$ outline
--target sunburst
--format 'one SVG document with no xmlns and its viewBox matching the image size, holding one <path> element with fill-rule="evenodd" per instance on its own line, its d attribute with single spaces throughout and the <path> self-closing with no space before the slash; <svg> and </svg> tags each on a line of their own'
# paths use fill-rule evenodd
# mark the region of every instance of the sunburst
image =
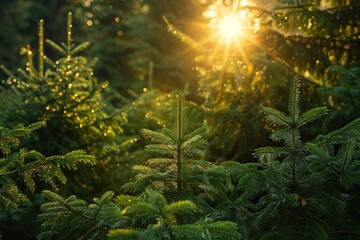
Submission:
<svg viewBox="0 0 360 240">
<path fill-rule="evenodd" d="M 241 21 L 241 17 L 240 19 L 239 15 L 232 14 L 227 16 L 220 20 L 219 29 L 222 36 L 225 37 L 225 38 L 227 42 L 235 40 L 239 38 L 241 34 L 243 27 Z"/>
</svg>

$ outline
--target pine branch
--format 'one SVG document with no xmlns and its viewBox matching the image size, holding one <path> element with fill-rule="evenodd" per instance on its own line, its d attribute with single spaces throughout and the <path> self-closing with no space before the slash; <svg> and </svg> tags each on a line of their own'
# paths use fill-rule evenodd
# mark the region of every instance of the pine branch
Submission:
<svg viewBox="0 0 360 240">
<path fill-rule="evenodd" d="M 300 115 L 299 122 L 299 127 L 318 119 L 322 117 L 327 114 L 328 111 L 326 107 L 316 107 Z"/>
<path fill-rule="evenodd" d="M 126 220 L 122 217 L 121 212 L 117 205 L 111 201 L 114 195 L 114 192 L 106 192 L 99 198 L 94 198 L 94 204 L 89 204 L 82 200 L 78 199 L 74 196 L 65 199 L 57 194 L 50 191 L 43 191 L 43 195 L 50 201 L 42 205 L 41 208 L 42 213 L 38 216 L 41 222 L 41 228 L 43 232 L 38 236 L 39 239 L 51 237 L 51 234 L 55 232 L 57 233 L 56 239 L 66 239 L 70 236 L 73 238 L 79 234 L 85 233 L 85 235 L 79 236 L 79 239 L 86 239 L 91 238 L 104 239 L 109 230 L 117 227 L 121 227 L 126 224 Z"/>
<path fill-rule="evenodd" d="M 284 127 L 289 127 L 289 126 L 291 123 L 291 119 L 284 113 L 280 111 L 273 108 L 267 107 L 263 107 L 262 110 L 263 113 L 266 114 L 266 119 L 270 122 L 274 124 L 281 125 Z"/>
<path fill-rule="evenodd" d="M 123 195 L 119 196 L 117 203 L 125 208 L 123 212 L 125 216 L 127 216 L 134 220 L 138 219 L 146 222 L 145 228 L 135 228 L 127 227 L 111 230 L 108 235 L 112 239 L 154 239 L 161 240 L 170 239 L 174 240 L 187 239 L 199 239 L 203 240 L 208 239 L 240 239 L 240 235 L 236 229 L 236 224 L 231 222 L 219 221 L 216 222 L 209 219 L 205 221 L 199 221 L 195 223 L 186 224 L 182 224 L 177 221 L 177 217 L 182 217 L 193 214 L 198 211 L 197 206 L 189 200 L 178 201 L 170 203 L 168 203 L 162 195 L 155 191 L 146 190 L 146 192 L 139 198 Z M 155 220 L 157 224 L 150 224 Z"/>
<path fill-rule="evenodd" d="M 36 188 L 35 179 L 40 179 L 50 184 L 53 189 L 57 187 L 58 183 L 64 184 L 67 180 L 61 168 L 76 169 L 79 163 L 94 164 L 94 157 L 85 153 L 84 151 L 74 151 L 64 155 L 46 157 L 36 151 L 27 151 L 26 149 L 22 149 L 18 152 L 14 151 L 15 147 L 20 144 L 20 137 L 29 136 L 33 131 L 45 125 L 45 122 L 38 122 L 27 126 L 19 125 L 12 129 L 0 127 L 0 149 L 6 157 L 0 158 L 0 184 L 2 185 L 0 195 L 1 209 L 5 206 L 16 207 L 22 202 L 28 199 L 25 193 L 24 193 L 26 189 L 33 193 Z M 25 184 L 25 189 L 20 188 L 21 184 L 16 180 L 20 176 Z"/>
<path fill-rule="evenodd" d="M 132 171 L 136 174 L 135 181 L 125 184 L 122 188 L 128 191 L 140 192 L 148 188 L 155 188 L 160 191 L 168 191 L 172 192 L 175 183 L 176 185 L 177 193 L 189 190 L 189 178 L 196 178 L 193 174 L 192 170 L 197 170 L 209 168 L 212 164 L 197 159 L 204 157 L 208 142 L 204 139 L 207 129 L 205 125 L 187 134 L 184 133 L 184 112 L 185 104 L 183 95 L 180 91 L 177 96 L 177 104 L 174 130 L 165 128 L 158 132 L 146 129 L 142 129 L 140 133 L 142 134 L 144 138 L 149 139 L 152 143 L 145 146 L 145 151 L 165 156 L 161 158 L 150 159 L 146 162 L 146 166 L 134 166 Z M 198 176 L 199 181 L 203 176 Z"/>
</svg>

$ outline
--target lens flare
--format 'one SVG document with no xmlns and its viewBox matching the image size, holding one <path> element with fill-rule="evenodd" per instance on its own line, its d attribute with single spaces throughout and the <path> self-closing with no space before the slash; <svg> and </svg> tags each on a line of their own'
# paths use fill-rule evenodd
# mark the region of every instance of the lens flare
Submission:
<svg viewBox="0 0 360 240">
<path fill-rule="evenodd" d="M 220 24 L 219 27 L 222 35 L 228 40 L 230 40 L 238 37 L 241 33 L 241 23 L 239 17 L 240 16 L 233 15 L 229 15 L 220 20 Z"/>
</svg>

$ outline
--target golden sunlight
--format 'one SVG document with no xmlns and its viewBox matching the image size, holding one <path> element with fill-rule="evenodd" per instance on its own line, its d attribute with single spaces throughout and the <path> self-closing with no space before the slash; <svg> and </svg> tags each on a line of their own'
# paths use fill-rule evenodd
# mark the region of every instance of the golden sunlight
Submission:
<svg viewBox="0 0 360 240">
<path fill-rule="evenodd" d="M 224 43 L 224 41 L 226 45 L 231 44 L 238 45 L 242 39 L 249 39 L 253 33 L 257 31 L 259 27 L 255 24 L 257 19 L 249 8 L 249 7 L 256 5 L 248 0 L 235 0 L 228 4 L 224 4 L 223 0 L 217 0 L 213 4 L 209 6 L 207 10 L 203 12 L 203 16 L 209 19 L 209 26 L 217 32 L 214 36 L 220 36 L 221 38 L 218 44 Z"/>
<path fill-rule="evenodd" d="M 229 15 L 220 20 L 220 24 L 219 26 L 221 33 L 227 40 L 228 41 L 234 38 L 237 38 L 241 33 L 241 22 L 239 18 L 239 16 L 233 15 Z"/>
</svg>

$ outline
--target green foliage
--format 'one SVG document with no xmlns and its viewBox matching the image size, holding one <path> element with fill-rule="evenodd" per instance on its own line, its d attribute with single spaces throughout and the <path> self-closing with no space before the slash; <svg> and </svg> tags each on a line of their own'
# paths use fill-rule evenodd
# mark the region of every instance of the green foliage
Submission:
<svg viewBox="0 0 360 240">
<path fill-rule="evenodd" d="M 165 192 L 172 192 L 172 198 L 183 198 L 182 191 L 192 190 L 199 209 L 189 200 L 168 203 L 163 195 L 153 190 L 147 190 L 139 197 L 120 195 L 115 202 L 122 209 L 122 218 L 127 223 L 118 227 L 108 228 L 107 237 L 114 239 L 240 239 L 238 229 L 244 239 L 327 239 L 355 236 L 357 229 L 351 225 L 357 221 L 348 211 L 357 208 L 352 199 L 354 189 L 360 185 L 359 162 L 359 119 L 342 128 L 303 144 L 301 139 L 300 130 L 307 124 L 326 114 L 326 108 L 320 107 L 301 113 L 299 94 L 299 79 L 295 78 L 290 88 L 288 115 L 276 109 L 263 107 L 267 120 L 281 128 L 270 136 L 275 141 L 284 140 L 284 147 L 268 147 L 257 149 L 255 153 L 261 162 L 244 164 L 229 161 L 215 167 L 211 164 L 197 168 L 198 172 L 185 171 L 198 176 L 191 178 L 184 178 L 184 183 L 197 188 L 177 190 L 178 171 L 171 172 L 176 176 L 163 178 L 157 177 L 167 172 L 171 165 L 176 169 L 178 146 L 186 147 L 199 142 L 200 146 L 205 146 L 199 137 L 207 128 L 200 128 L 186 135 L 182 134 L 183 117 L 183 97 L 179 94 L 175 131 L 165 128 L 160 133 L 145 129 L 141 133 L 153 142 L 147 147 L 148 151 L 165 156 L 165 158 L 150 159 L 146 165 L 135 166 L 133 170 L 140 172 L 134 182 L 125 185 L 125 188 L 140 186 L 137 191 L 148 188 L 159 189 Z M 199 213 L 210 218 L 191 218 L 184 215 Z M 172 185 L 166 186 L 168 178 L 172 181 Z M 193 157 L 194 153 L 187 155 L 184 151 L 183 156 Z M 214 222 L 210 219 L 220 220 Z M 194 221 L 189 223 L 190 218 Z"/>
<path fill-rule="evenodd" d="M 299 96 L 299 89 L 300 79 L 296 77 L 291 85 L 290 90 L 289 102 L 288 107 L 289 115 L 286 114 L 276 109 L 268 107 L 263 107 L 262 110 L 266 115 L 266 119 L 272 124 L 283 127 L 281 129 L 276 131 L 271 134 L 270 138 L 275 141 L 284 140 L 287 148 L 280 148 L 278 152 L 275 148 L 261 148 L 256 150 L 256 153 L 259 158 L 261 162 L 271 161 L 271 157 L 277 157 L 280 155 L 284 155 L 284 152 L 292 152 L 292 158 L 294 158 L 296 153 L 297 149 L 302 147 L 302 146 L 299 128 L 321 117 L 326 114 L 326 107 L 320 107 L 314 108 L 300 115 Z M 295 159 L 290 160 L 295 162 Z"/>
<path fill-rule="evenodd" d="M 209 138 L 211 155 L 215 160 L 231 159 L 244 162 L 251 161 L 251 150 L 260 146 L 269 144 L 262 127 L 264 123 L 258 119 L 258 109 L 262 106 L 272 106 L 278 109 L 284 109 L 286 85 L 288 77 L 295 74 L 300 76 L 304 79 L 303 104 L 311 106 L 324 105 L 324 99 L 316 93 L 316 88 L 320 86 L 333 87 L 333 78 L 327 69 L 333 65 L 349 67 L 353 65 L 358 65 L 359 41 L 353 37 L 359 33 L 356 27 L 360 20 L 355 9 L 359 8 L 359 1 L 261 1 L 226 1 L 210 0 L 201 2 L 207 10 L 204 15 L 207 19 L 208 26 L 212 32 L 200 31 L 205 33 L 200 39 L 170 21 L 167 23 L 169 32 L 192 49 L 197 55 L 196 60 L 199 83 L 198 93 L 203 99 L 202 106 L 207 114 L 212 131 Z M 241 33 L 228 41 L 219 31 L 222 19 L 228 15 L 239 17 Z M 305 129 L 304 137 L 311 138 L 320 133 L 321 128 Z M 342 117 L 340 116 L 330 122 L 335 123 Z M 243 148 L 236 148 L 239 144 Z M 226 134 L 220 136 L 219 132 Z M 348 122 L 342 121 L 343 125 Z"/>
<path fill-rule="evenodd" d="M 338 65 L 336 65 L 328 68 L 328 72 L 330 80 L 328 85 L 321 88 L 319 88 L 319 92 L 324 94 L 328 99 L 327 103 L 330 109 L 332 110 L 328 118 L 324 120 L 323 126 L 324 130 L 333 130 L 343 126 L 347 123 L 359 117 L 359 105 L 358 101 L 359 97 L 359 88 L 360 70 L 358 66 L 355 66 L 348 68 Z"/>
<path fill-rule="evenodd" d="M 0 184 L 1 188 L 0 197 L 0 209 L 4 209 L 5 207 L 16 208 L 19 204 L 28 200 L 27 192 L 34 193 L 38 180 L 41 180 L 49 184 L 52 188 L 56 189 L 59 184 L 65 184 L 67 180 L 62 169 L 63 168 L 72 169 L 76 169 L 79 163 L 91 164 L 95 163 L 94 157 L 86 154 L 84 151 L 73 151 L 63 155 L 58 155 L 47 157 L 38 152 L 33 150 L 29 151 L 23 148 L 18 151 L 16 149 L 20 144 L 20 138 L 27 136 L 29 137 L 32 131 L 44 126 L 46 122 L 39 122 L 27 126 L 19 125 L 12 129 L 0 127 L 0 146 L 2 154 L 0 161 Z"/>
<path fill-rule="evenodd" d="M 352 36 L 357 30 L 352 23 L 359 22 L 359 17 L 354 14 L 359 5 L 358 1 L 350 1 L 346 2 L 336 1 L 330 1 L 326 2 L 320 1 L 286 1 L 287 3 L 277 5 L 266 14 L 262 8 L 256 10 L 264 13 L 261 19 L 265 25 L 267 24 L 270 28 L 263 28 L 258 33 L 258 38 L 263 46 L 269 47 L 269 51 L 273 57 L 278 57 L 284 61 L 288 66 L 296 67 L 295 71 L 299 73 L 308 80 L 323 86 L 326 81 L 327 75 L 325 69 L 334 64 L 348 65 L 357 62 L 356 52 L 359 50 L 356 41 L 354 43 Z M 351 54 L 347 55 L 343 48 L 346 44 L 349 48 Z M 267 44 L 263 37 L 268 35 Z M 268 21 L 270 17 L 273 21 Z M 293 58 L 290 56 L 299 56 Z M 307 72 L 311 74 L 304 74 Z"/>
<path fill-rule="evenodd" d="M 43 21 L 41 20 L 39 24 L 39 31 L 38 68 L 35 67 L 33 59 L 33 51 L 28 47 L 21 50 L 22 54 L 27 55 L 27 65 L 26 69 L 19 69 L 17 77 L 3 66 L 2 67 L 9 75 L 7 83 L 11 88 L 4 94 L 3 99 L 7 108 L 2 110 L 6 112 L 12 111 L 18 114 L 5 114 L 2 118 L 3 122 L 11 121 L 15 123 L 22 120 L 24 122 L 34 120 L 46 120 L 48 124 L 50 133 L 42 133 L 48 135 L 49 139 L 53 131 L 60 135 L 55 138 L 59 138 L 57 148 L 66 151 L 85 146 L 89 146 L 96 143 L 95 139 L 109 136 L 114 138 L 115 133 L 121 133 L 122 129 L 120 123 L 124 120 L 124 116 L 119 112 L 107 112 L 101 93 L 107 85 L 106 83 L 98 84 L 96 79 L 93 76 L 93 70 L 85 57 L 75 55 L 89 46 L 88 41 L 75 46 L 72 41 L 72 16 L 69 12 L 67 26 L 67 37 L 65 42 L 59 45 L 52 41 L 47 39 L 46 43 L 63 56 L 54 62 L 44 54 L 44 38 Z M 48 152 L 56 152 L 50 146 L 46 146 Z M 56 129 L 60 125 L 62 129 Z M 67 136 L 71 134 L 71 139 Z"/>
<path fill-rule="evenodd" d="M 271 196 L 272 203 L 263 206 L 262 210 L 255 214 L 255 223 L 259 227 L 273 217 L 278 218 L 279 214 L 291 216 L 287 221 L 272 229 L 268 235 L 269 237 L 280 236 L 285 236 L 288 231 L 298 238 L 305 236 L 312 239 L 332 239 L 337 229 L 346 227 L 347 217 L 344 213 L 349 202 L 345 196 L 353 185 L 351 184 L 345 188 L 340 179 L 345 166 L 349 159 L 357 159 L 353 154 L 355 146 L 356 135 L 344 137 L 346 129 L 356 130 L 352 128 L 355 124 L 351 123 L 346 127 L 336 132 L 341 133 L 343 137 L 337 141 L 338 145 L 327 143 L 312 142 L 302 145 L 298 129 L 309 122 L 318 118 L 326 112 L 326 108 L 315 108 L 300 115 L 298 101 L 296 97 L 298 89 L 296 80 L 290 92 L 289 117 L 274 109 L 265 108 L 264 111 L 267 115 L 267 119 L 291 131 L 280 130 L 273 133 L 271 137 L 275 140 L 284 139 L 286 144 L 289 148 L 275 148 L 257 149 L 256 153 L 262 163 L 269 166 L 261 172 L 266 184 L 261 197 L 256 205 L 264 204 L 263 200 Z M 353 169 L 354 172 L 345 173 L 347 179 L 351 179 L 358 184 L 357 170 Z M 294 211 L 301 212 L 302 216 L 294 217 Z M 329 133 L 324 139 L 330 139 L 333 133 Z M 286 179 L 289 175 L 291 179 L 290 184 Z M 272 176 L 271 181 L 267 176 Z M 336 147 L 340 147 L 337 152 Z M 283 161 L 279 162 L 282 157 Z"/>
<path fill-rule="evenodd" d="M 117 198 L 117 203 L 124 207 L 124 214 L 134 220 L 150 223 L 145 229 L 123 228 L 112 230 L 108 233 L 109 239 L 149 239 L 167 239 L 171 240 L 184 239 L 194 240 L 209 239 L 241 239 L 239 234 L 236 230 L 236 225 L 231 222 L 221 221 L 215 222 L 210 219 L 208 219 L 191 224 L 183 224 L 177 220 L 177 217 L 194 213 L 197 209 L 195 204 L 188 200 L 177 201 L 168 204 L 165 198 L 158 192 L 151 190 L 147 190 L 141 198 L 136 198 L 124 195 Z"/>
<path fill-rule="evenodd" d="M 105 183 L 110 186 L 115 184 L 118 173 L 110 170 L 118 164 L 135 138 L 122 136 L 123 130 L 122 125 L 127 119 L 123 110 L 115 107 L 105 100 L 104 91 L 109 86 L 107 82 L 98 83 L 93 73 L 93 64 L 80 53 L 89 47 L 89 42 L 84 42 L 77 45 L 73 41 L 73 35 L 72 31 L 73 25 L 71 12 L 68 15 L 65 41 L 59 44 L 49 39 L 44 40 L 44 20 L 39 21 L 38 60 L 34 59 L 34 53 L 29 46 L 21 49 L 21 53 L 26 56 L 27 63 L 25 69 L 18 69 L 17 74 L 13 73 L 4 66 L 1 67 L 8 75 L 5 88 L 1 95 L 2 106 L 0 108 L 1 113 L 0 121 L 4 126 L 20 123 L 29 124 L 33 122 L 46 120 L 48 127 L 33 135 L 27 143 L 28 147 L 47 155 L 61 154 L 78 149 L 83 149 L 96 157 L 97 161 L 101 163 L 98 168 L 81 168 L 78 174 L 71 177 L 77 184 L 66 186 L 70 192 L 79 192 L 77 185 L 84 185 L 83 194 L 87 194 L 91 191 L 102 192 L 101 188 Z M 43 52 L 46 44 L 54 51 L 48 51 L 51 55 L 61 55 L 56 60 L 52 60 Z M 107 175 L 112 174 L 113 178 L 104 178 L 93 180 L 102 174 Z"/>
<path fill-rule="evenodd" d="M 18 54 L 20 48 L 26 44 L 29 40 L 29 36 L 37 32 L 31 29 L 32 22 L 38 21 L 39 17 L 37 13 L 36 9 L 38 5 L 37 2 L 22 0 L 10 1 L 12 0 L 5 0 L 1 2 L 0 15 L 0 20 L 2 27 L 0 34 L 1 43 L 0 46 L 0 63 L 7 63 L 10 68 L 16 67 L 15 61 L 16 61 Z M 7 76 L 0 70 L 0 80 L 2 80 Z"/>
<path fill-rule="evenodd" d="M 27 136 L 29 137 L 32 132 L 33 131 L 38 129 L 46 125 L 46 123 L 44 122 L 39 122 L 28 125 L 26 128 L 24 125 L 17 125 L 14 129 L 10 129 L 3 127 L 0 128 L 1 134 L 0 147 L 3 155 L 8 156 L 11 152 L 11 151 L 10 147 L 17 146 L 18 146 L 20 142 L 19 138 L 22 137 Z"/>
<path fill-rule="evenodd" d="M 90 204 L 73 196 L 66 199 L 52 192 L 45 191 L 44 195 L 50 199 L 49 203 L 43 204 L 41 208 L 42 212 L 39 217 L 42 222 L 42 233 L 38 234 L 39 239 L 52 237 L 58 239 L 76 238 L 74 234 L 81 239 L 88 238 L 104 239 L 106 235 L 111 239 L 219 239 L 225 237 L 229 239 L 239 239 L 240 236 L 236 229 L 236 224 L 228 221 L 214 221 L 210 219 L 200 220 L 194 223 L 186 216 L 193 215 L 199 211 L 197 207 L 192 201 L 184 200 L 168 203 L 164 196 L 158 192 L 149 189 L 139 197 L 123 195 L 117 196 L 116 205 L 111 201 L 112 194 L 106 193 L 100 200 L 106 197 L 106 201 L 93 200 L 98 205 Z M 173 181 L 169 186 L 164 185 L 165 191 L 171 191 L 170 187 L 177 186 L 177 193 L 189 190 L 185 187 L 196 184 L 190 182 L 196 179 L 195 174 L 212 165 L 206 162 L 193 159 L 204 155 L 206 142 L 202 137 L 206 132 L 206 126 L 196 129 L 188 134 L 184 134 L 184 95 L 180 92 L 177 97 L 176 125 L 175 131 L 165 128 L 160 133 L 145 129 L 141 132 L 146 138 L 150 138 L 154 144 L 147 146 L 148 151 L 163 154 L 169 158 L 162 158 L 150 159 L 147 166 L 135 166 L 134 170 L 140 171 L 156 177 L 157 169 L 177 174 L 175 179 L 169 174 L 156 185 Z M 101 209 L 107 209 L 107 220 L 102 219 L 102 215 L 98 213 Z M 133 186 L 139 185 L 138 182 L 127 184 Z M 175 168 L 180 165 L 181 171 Z"/>
<path fill-rule="evenodd" d="M 161 16 L 169 16 L 177 22 L 186 15 L 198 20 L 202 16 L 194 14 L 194 9 L 199 8 L 199 3 L 189 0 L 179 1 L 163 1 L 151 2 L 136 0 L 121 1 L 109 0 L 106 5 L 102 0 L 95 0 L 85 3 L 81 1 L 69 0 L 61 4 L 66 11 L 72 11 L 78 25 L 74 25 L 79 36 L 80 40 L 90 41 L 93 47 L 87 51 L 87 56 L 97 61 L 94 71 L 100 80 L 105 79 L 110 82 L 111 86 L 126 97 L 131 97 L 130 90 L 139 93 L 144 88 L 149 88 L 145 79 L 149 77 L 148 65 L 153 62 L 155 77 L 154 86 L 170 91 L 175 88 L 182 88 L 186 83 L 195 86 L 195 73 L 191 70 L 193 61 L 192 57 L 178 58 L 174 62 L 174 56 L 182 55 L 187 48 L 167 34 Z M 113 104 L 119 105 L 123 103 L 123 98 Z M 58 15 L 57 10 L 53 13 Z M 191 25 L 186 27 L 192 29 Z"/>
<path fill-rule="evenodd" d="M 339 129 L 324 135 L 320 135 L 312 141 L 302 143 L 299 129 L 309 122 L 318 118 L 326 112 L 326 108 L 316 108 L 301 114 L 299 107 L 299 82 L 295 79 L 290 89 L 289 108 L 289 115 L 272 108 L 264 107 L 262 111 L 266 113 L 266 118 L 281 128 L 270 135 L 275 141 L 284 140 L 284 147 L 265 147 L 254 150 L 260 162 L 243 164 L 229 161 L 212 170 L 229 177 L 229 181 L 223 181 L 223 186 L 214 185 L 215 187 L 202 196 L 210 205 L 209 216 L 222 220 L 229 220 L 236 221 L 241 226 L 240 231 L 245 239 L 345 239 L 352 236 L 357 236 L 357 222 L 349 211 L 353 209 L 357 211 L 352 198 L 356 196 L 353 192 L 359 185 L 358 151 L 359 129 L 358 119 Z"/>
<path fill-rule="evenodd" d="M 144 137 L 149 139 L 153 142 L 144 148 L 151 153 L 162 155 L 162 157 L 154 158 L 147 160 L 146 165 L 136 165 L 132 168 L 135 174 L 135 181 L 128 183 L 122 187 L 126 190 L 130 190 L 137 193 L 142 191 L 147 188 L 157 189 L 159 191 L 173 191 L 177 188 L 177 192 L 187 191 L 197 186 L 202 178 L 199 174 L 197 179 L 195 171 L 198 175 L 199 171 L 212 166 L 212 163 L 197 159 L 204 157 L 207 145 L 207 141 L 203 138 L 207 130 L 205 126 L 198 128 L 187 134 L 184 133 L 184 111 L 185 105 L 183 93 L 179 93 L 177 97 L 177 102 L 176 118 L 174 130 L 163 128 L 160 133 L 146 129 L 142 129 L 141 133 Z"/>
<path fill-rule="evenodd" d="M 113 1 L 40 1 L 31 3 L 21 0 L 1 2 L 2 43 L 0 58 L 8 67 L 1 68 L 10 77 L 2 82 L 0 97 L 0 147 L 2 151 L 0 166 L 0 205 L 14 207 L 27 200 L 30 194 L 44 188 L 41 181 L 55 187 L 66 182 L 64 168 L 76 169 L 79 162 L 96 163 L 92 157 L 77 149 L 81 148 L 96 156 L 97 164 L 70 176 L 70 184 L 59 194 L 44 190 L 43 196 L 50 201 L 41 206 L 39 239 L 311 239 L 359 239 L 360 134 L 358 85 L 359 76 L 359 2 L 354 0 L 340 1 L 281 0 L 233 1 L 210 0 L 204 1 Z M 27 62 L 26 68 L 13 71 L 14 53 L 8 50 L 25 44 L 33 30 L 27 30 L 27 24 L 37 18 L 43 8 L 41 15 L 51 17 L 56 26 L 63 19 L 51 13 L 72 10 L 77 21 L 73 23 L 69 14 L 64 43 L 56 44 L 62 33 L 47 28 L 52 40 L 44 40 L 43 21 L 39 22 L 39 48 L 33 51 L 29 46 L 20 49 Z M 205 10 L 212 10 L 211 25 L 229 13 L 245 15 L 244 31 L 234 39 L 225 41 L 207 27 L 201 13 Z M 36 210 L 25 217 L 26 210 L 8 214 L 9 208 L 1 207 L 6 210 L 0 215 L 1 233 L 6 238 L 25 238 L 7 234 L 10 224 L 14 232 L 25 228 L 24 218 L 33 220 Z M 114 199 L 114 193 L 108 192 L 90 202 L 94 192 L 103 192 L 107 189 L 120 190 L 123 183 L 129 179 L 131 168 L 135 176 L 122 189 L 140 196 L 121 195 Z M 285 102 L 288 75 L 302 75 L 304 91 L 299 91 L 299 78 L 291 81 L 289 104 Z M 165 89 L 184 88 L 185 96 L 193 101 L 186 104 L 181 93 L 175 101 Z M 327 113 L 324 103 L 331 110 L 320 128 L 312 123 Z M 75 46 L 71 32 L 76 32 L 83 43 Z M 29 134 L 44 123 L 30 124 L 45 120 L 48 127 Z M 38 203 L 35 196 L 28 205 L 33 210 Z M 163 19 L 169 31 L 177 40 L 166 36 Z M 254 161 L 251 155 L 254 148 L 258 163 L 238 163 Z M 175 109 L 175 124 L 171 130 L 171 113 Z M 276 146 L 268 146 L 268 130 Z M 139 131 L 150 143 L 143 148 L 144 141 L 138 135 Z M 116 91 L 108 87 L 104 79 L 110 81 Z M 300 97 L 303 107 L 311 110 L 300 112 Z M 264 120 L 258 116 L 259 109 L 266 115 Z M 194 53 L 188 50 L 196 50 L 199 56 L 192 60 Z M 69 191 L 78 195 L 64 198 Z M 26 35 L 20 37 L 19 30 L 26 30 Z M 4 10 L 3 6 L 10 6 L 9 11 Z M 19 219 L 14 223 L 6 219 Z M 18 138 L 31 135 L 22 141 Z M 199 73 L 195 82 L 194 73 Z"/>
<path fill-rule="evenodd" d="M 126 195 L 121 195 L 116 198 L 115 203 L 112 201 L 114 194 L 111 192 L 106 192 L 99 198 L 93 199 L 94 203 L 90 204 L 73 196 L 65 199 L 57 194 L 49 191 L 44 191 L 43 194 L 50 202 L 46 203 L 41 206 L 42 213 L 39 216 L 42 232 L 36 237 L 39 239 L 148 239 L 190 239 L 220 239 L 224 237 L 229 240 L 233 239 L 239 240 L 240 236 L 236 229 L 236 224 L 226 221 L 221 221 L 215 222 L 210 219 L 193 223 L 184 224 L 176 220 L 179 217 L 193 214 L 198 210 L 195 204 L 188 200 L 179 201 L 173 202 L 168 204 L 164 196 L 157 192 L 152 190 L 147 190 L 144 194 L 139 197 L 135 197 Z"/>
<path fill-rule="evenodd" d="M 122 216 L 120 208 L 114 203 L 112 201 L 114 193 L 109 191 L 105 193 L 99 198 L 94 198 L 93 203 L 89 204 L 85 201 L 77 198 L 73 195 L 65 199 L 59 195 L 50 191 L 44 191 L 43 196 L 47 198 L 49 202 L 43 204 L 41 207 L 42 212 L 39 216 L 42 232 L 37 237 L 37 239 L 107 239 L 106 234 L 109 229 L 124 226 L 127 221 Z"/>
</svg>

